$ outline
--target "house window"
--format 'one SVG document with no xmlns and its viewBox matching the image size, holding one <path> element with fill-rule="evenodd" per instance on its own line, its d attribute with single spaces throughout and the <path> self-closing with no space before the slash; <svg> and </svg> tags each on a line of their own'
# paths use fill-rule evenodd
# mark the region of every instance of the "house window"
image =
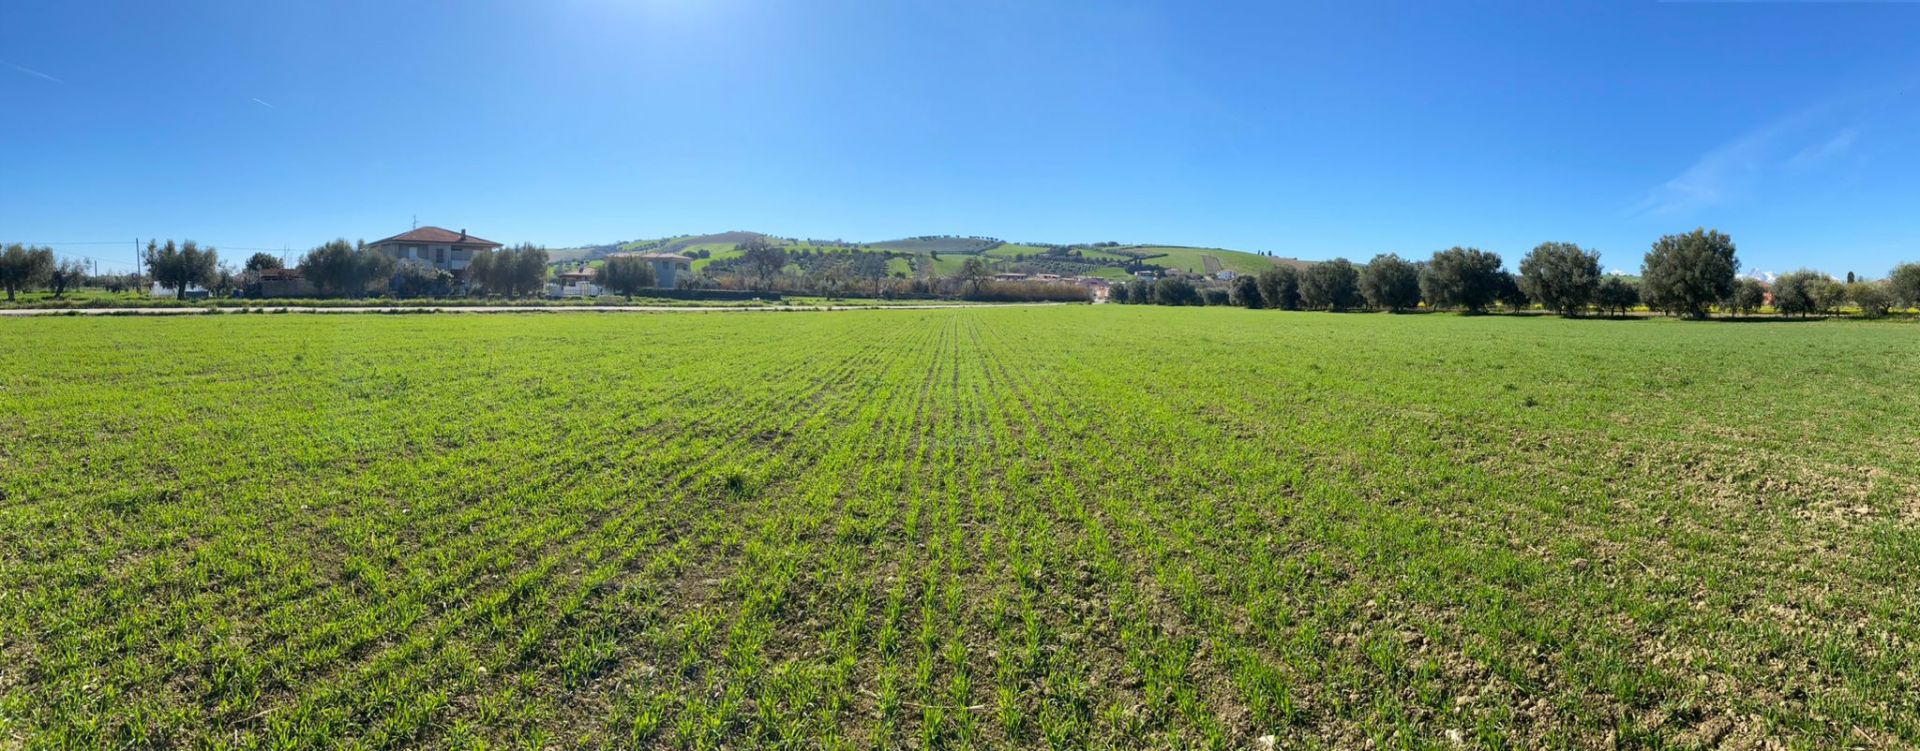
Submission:
<svg viewBox="0 0 1920 751">
<path fill-rule="evenodd" d="M 421 246 L 407 246 L 405 250 L 405 257 L 410 258 L 421 258 Z"/>
<path fill-rule="evenodd" d="M 446 261 L 446 248 L 442 247 L 436 247 L 434 250 L 434 262 L 438 264 L 444 264 Z"/>
</svg>

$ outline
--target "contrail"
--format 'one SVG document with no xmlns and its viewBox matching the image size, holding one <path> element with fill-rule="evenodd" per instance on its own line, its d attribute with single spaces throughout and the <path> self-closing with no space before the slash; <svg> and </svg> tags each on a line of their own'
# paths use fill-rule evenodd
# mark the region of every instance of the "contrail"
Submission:
<svg viewBox="0 0 1920 751">
<path fill-rule="evenodd" d="M 266 107 L 270 109 L 277 109 L 274 105 L 256 97 L 251 100 L 256 103 Z"/>
<path fill-rule="evenodd" d="M 63 80 L 48 74 L 8 61 L 0 60 L 4 64 L 16 71 L 52 82 L 62 84 L 66 83 Z"/>
</svg>

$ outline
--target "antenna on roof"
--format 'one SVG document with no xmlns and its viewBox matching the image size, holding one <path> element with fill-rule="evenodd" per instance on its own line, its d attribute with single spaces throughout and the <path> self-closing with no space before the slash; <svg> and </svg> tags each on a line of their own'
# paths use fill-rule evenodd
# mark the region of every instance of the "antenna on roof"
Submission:
<svg viewBox="0 0 1920 751">
<path fill-rule="evenodd" d="M 418 225 L 417 224 L 417 213 L 412 216 L 412 225 L 411 229 L 417 229 Z"/>
</svg>

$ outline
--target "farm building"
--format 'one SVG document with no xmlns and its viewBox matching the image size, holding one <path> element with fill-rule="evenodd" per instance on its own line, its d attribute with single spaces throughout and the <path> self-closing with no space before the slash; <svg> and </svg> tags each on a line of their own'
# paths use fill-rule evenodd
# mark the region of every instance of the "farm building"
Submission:
<svg viewBox="0 0 1920 751">
<path fill-rule="evenodd" d="M 263 269 L 257 272 L 257 278 L 248 291 L 249 296 L 259 298 L 291 298 L 316 296 L 317 290 L 311 282 L 305 279 L 299 268 L 284 268 L 282 269 Z"/>
<path fill-rule="evenodd" d="M 370 243 L 367 247 L 382 252 L 398 261 L 416 261 L 426 263 L 436 268 L 460 275 L 477 253 L 500 248 L 502 244 L 469 235 L 464 229 L 456 232 L 437 227 L 428 226 L 414 229 L 407 232 Z"/>
</svg>

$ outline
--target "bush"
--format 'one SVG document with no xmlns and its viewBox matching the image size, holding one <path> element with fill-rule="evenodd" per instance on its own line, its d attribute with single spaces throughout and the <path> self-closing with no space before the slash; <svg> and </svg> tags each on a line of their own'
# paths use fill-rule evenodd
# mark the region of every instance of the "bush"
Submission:
<svg viewBox="0 0 1920 751">
<path fill-rule="evenodd" d="M 1231 304 L 1231 295 L 1228 289 L 1217 287 L 1208 287 L 1201 290 L 1203 304 L 1210 306 L 1226 306 Z"/>
</svg>

